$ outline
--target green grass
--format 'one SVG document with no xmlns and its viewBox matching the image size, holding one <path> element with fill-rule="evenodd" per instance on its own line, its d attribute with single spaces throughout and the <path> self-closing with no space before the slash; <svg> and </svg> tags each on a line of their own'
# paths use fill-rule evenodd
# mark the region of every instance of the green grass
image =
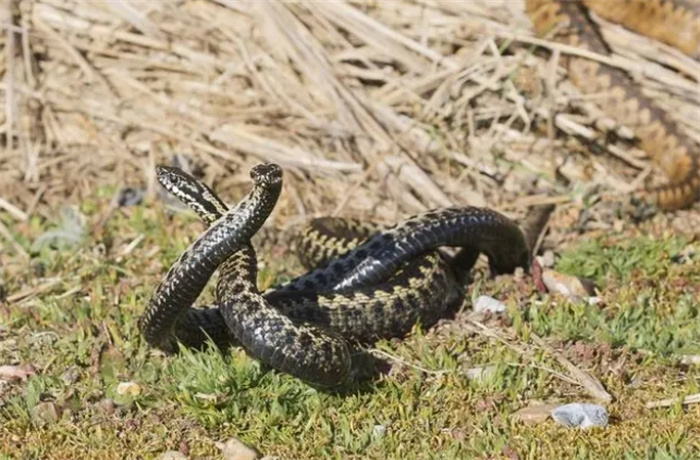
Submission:
<svg viewBox="0 0 700 460">
<path fill-rule="evenodd" d="M 135 326 L 153 289 L 168 266 L 203 227 L 191 216 L 166 217 L 159 205 L 116 210 L 100 230 L 94 225 L 105 217 L 110 195 L 106 190 L 94 202 L 83 205 L 89 229 L 77 247 L 57 241 L 39 248 L 28 264 L 10 253 L 3 254 L 4 286 L 9 295 L 41 285 L 49 278 L 58 277 L 57 285 L 15 303 L 0 303 L 0 364 L 32 364 L 37 373 L 25 381 L 7 384 L 0 391 L 0 458 L 44 458 L 151 458 L 166 450 L 183 450 L 192 458 L 220 456 L 214 443 L 235 436 L 266 454 L 285 458 L 374 459 L 397 458 L 560 458 L 691 459 L 700 451 L 700 406 L 673 405 L 662 409 L 644 409 L 645 402 L 700 392 L 700 368 L 679 363 L 679 355 L 700 353 L 700 245 L 674 238 L 658 241 L 621 235 L 581 243 L 564 254 L 558 265 L 562 271 L 595 279 L 602 288 L 602 303 L 594 306 L 536 294 L 530 286 L 507 277 L 492 281 L 479 276 L 472 295 L 488 294 L 503 298 L 509 306 L 508 321 L 487 321 L 508 343 L 473 332 L 464 314 L 429 331 L 419 331 L 402 341 L 381 341 L 376 347 L 420 368 L 398 364 L 378 381 L 355 385 L 340 393 L 323 393 L 291 377 L 270 371 L 236 349 L 230 352 L 182 350 L 177 356 L 163 356 L 147 348 Z M 583 388 L 559 378 L 551 371 L 565 372 L 551 355 L 540 350 L 529 340 L 534 332 L 576 364 L 599 379 L 616 400 L 608 405 L 612 420 L 609 428 L 584 431 L 563 428 L 550 420 L 532 425 L 514 421 L 511 415 L 532 401 L 563 402 L 591 400 Z M 62 223 L 33 220 L 21 226 L 0 215 L 19 243 L 28 250 L 40 235 Z M 494 372 L 479 382 L 467 379 L 466 369 L 493 365 Z M 133 396 L 117 394 L 119 382 L 136 381 L 142 392 Z M 266 269 L 265 277 L 290 276 L 290 264 L 279 263 Z M 49 402 L 62 411 L 56 420 L 42 419 L 38 413 Z M 143 238 L 130 255 L 120 257 L 121 251 L 141 234 Z M 105 408 L 105 399 L 114 400 L 114 408 Z"/>
</svg>

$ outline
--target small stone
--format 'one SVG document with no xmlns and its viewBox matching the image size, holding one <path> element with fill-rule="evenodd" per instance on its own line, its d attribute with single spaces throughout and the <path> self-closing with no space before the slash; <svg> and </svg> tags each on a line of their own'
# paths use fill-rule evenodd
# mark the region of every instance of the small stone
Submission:
<svg viewBox="0 0 700 460">
<path fill-rule="evenodd" d="M 169 450 L 162 453 L 156 458 L 159 460 L 188 460 L 188 457 L 182 453 L 178 451 L 173 450 Z"/>
<path fill-rule="evenodd" d="M 542 274 L 542 280 L 547 289 L 551 292 L 555 292 L 563 295 L 572 300 L 577 300 L 588 299 L 595 294 L 595 286 L 591 281 L 565 274 L 552 270 L 544 270 Z"/>
<path fill-rule="evenodd" d="M 600 117 L 594 121 L 594 124 L 597 129 L 604 132 L 610 132 L 618 127 L 616 122 L 610 118 L 606 117 Z"/>
<path fill-rule="evenodd" d="M 580 403 L 572 403 L 557 407 L 551 413 L 552 417 L 556 422 L 569 427 L 577 427 L 583 429 L 596 426 L 605 427 L 608 423 L 608 413 L 605 407 L 596 404 Z"/>
<path fill-rule="evenodd" d="M 27 380 L 31 376 L 35 375 L 36 371 L 30 363 L 26 365 L 17 366 L 13 365 L 6 365 L 0 366 L 0 379 L 8 382 L 23 381 Z"/>
<path fill-rule="evenodd" d="M 131 381 L 127 382 L 120 382 L 117 387 L 117 394 L 122 396 L 127 395 L 133 397 L 135 397 L 141 394 L 142 390 L 141 386 L 134 382 Z"/>
<path fill-rule="evenodd" d="M 629 127 L 625 126 L 617 126 L 617 128 L 616 132 L 619 137 L 623 139 L 627 139 L 631 140 L 635 139 L 635 134 Z"/>
<path fill-rule="evenodd" d="M 546 250 L 540 258 L 540 262 L 542 266 L 546 268 L 550 268 L 553 267 L 556 261 L 555 253 L 551 250 Z"/>
<path fill-rule="evenodd" d="M 113 415 L 116 410 L 116 405 L 113 399 L 105 398 L 101 400 L 96 404 L 97 409 L 102 413 L 106 415 Z"/>
<path fill-rule="evenodd" d="M 466 371 L 465 376 L 470 380 L 481 382 L 489 378 L 495 374 L 496 366 L 490 365 L 492 366 L 477 367 L 471 368 Z"/>
<path fill-rule="evenodd" d="M 502 313 L 507 310 L 507 306 L 495 298 L 483 295 L 477 298 L 474 304 L 473 308 L 475 312 L 479 312 Z"/>
<path fill-rule="evenodd" d="M 222 443 L 216 443 L 217 448 L 221 449 L 224 460 L 256 460 L 259 456 L 258 452 L 254 449 L 248 446 L 238 439 L 236 438 L 231 438 Z"/>
<path fill-rule="evenodd" d="M 558 406 L 554 404 L 533 403 L 517 411 L 511 415 L 511 420 L 518 421 L 528 424 L 535 424 L 542 423 L 550 417 L 551 411 Z"/>
<path fill-rule="evenodd" d="M 463 441 L 467 438 L 467 434 L 463 428 L 446 428 L 441 430 L 443 431 L 441 432 L 450 434 L 456 441 Z"/>
<path fill-rule="evenodd" d="M 381 438 L 385 435 L 386 431 L 386 425 L 385 425 L 377 424 L 379 425 L 374 425 L 372 433 L 372 436 L 376 439 Z"/>
<path fill-rule="evenodd" d="M 680 251 L 678 255 L 672 258 L 679 263 L 689 263 L 698 255 L 698 251 L 693 245 L 689 245 L 681 251 Z"/>
<path fill-rule="evenodd" d="M 50 423 L 54 423 L 58 421 L 61 416 L 61 408 L 53 402 L 48 401 L 38 403 L 32 410 L 32 415 L 35 420 L 41 422 Z"/>
<path fill-rule="evenodd" d="M 67 385 L 73 384 L 79 380 L 80 376 L 80 370 L 76 366 L 72 366 L 64 371 L 60 376 L 60 379 Z"/>
<path fill-rule="evenodd" d="M 681 355 L 680 354 L 679 359 L 682 364 L 689 364 L 696 365 L 700 364 L 700 355 Z"/>
<path fill-rule="evenodd" d="M 121 207 L 135 206 L 141 204 L 143 200 L 145 195 L 145 191 L 141 188 L 130 187 L 126 187 L 119 190 L 117 197 L 117 204 Z"/>
</svg>

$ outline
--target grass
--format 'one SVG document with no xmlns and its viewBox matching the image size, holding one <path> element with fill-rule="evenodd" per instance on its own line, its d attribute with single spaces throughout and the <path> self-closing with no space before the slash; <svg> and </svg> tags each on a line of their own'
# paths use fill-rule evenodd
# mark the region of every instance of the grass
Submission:
<svg viewBox="0 0 700 460">
<path fill-rule="evenodd" d="M 339 393 L 323 393 L 288 376 L 269 371 L 237 349 L 230 352 L 184 350 L 176 356 L 163 356 L 147 348 L 135 326 L 152 290 L 168 266 L 202 228 L 195 218 L 183 215 L 169 218 L 159 206 L 143 206 L 107 211 L 111 190 L 105 190 L 79 210 L 87 217 L 88 231 L 76 247 L 56 242 L 37 249 L 28 264 L 9 252 L 2 255 L 5 268 L 4 288 L 10 296 L 57 278 L 52 288 L 0 306 L 0 364 L 32 364 L 37 374 L 0 387 L 0 458 L 108 458 L 118 452 L 121 458 L 152 458 L 167 450 L 180 450 L 193 459 L 221 456 L 214 442 L 235 436 L 266 454 L 288 458 L 369 459 L 400 458 L 560 458 L 691 459 L 700 451 L 699 406 L 675 404 L 665 408 L 645 409 L 645 402 L 700 393 L 700 368 L 680 363 L 679 356 L 700 353 L 700 245 L 671 236 L 663 240 L 618 235 L 582 242 L 562 255 L 558 269 L 595 279 L 602 290 L 600 304 L 573 303 L 560 297 L 537 295 L 531 288 L 508 277 L 490 281 L 479 275 L 471 293 L 497 295 L 509 304 L 508 320 L 479 319 L 503 340 L 497 340 L 475 330 L 466 311 L 428 331 L 417 330 L 403 341 L 381 341 L 376 347 L 398 358 L 390 373 L 373 383 L 359 384 Z M 561 427 L 550 420 L 532 425 L 514 420 L 512 414 L 534 401 L 559 403 L 590 400 L 583 388 L 557 376 L 564 372 L 555 359 L 532 342 L 533 333 L 543 337 L 551 347 L 600 380 L 616 399 L 607 406 L 612 418 L 609 428 L 583 431 Z M 36 219 L 12 227 L 8 216 L 0 215 L 19 243 L 28 251 L 39 236 L 61 225 Z M 487 365 L 493 371 L 479 381 L 466 378 L 466 369 Z M 291 266 L 280 262 L 268 266 L 266 275 L 289 276 Z M 139 393 L 119 394 L 120 382 L 136 382 Z M 128 255 L 121 252 L 138 237 L 143 238 Z"/>
</svg>

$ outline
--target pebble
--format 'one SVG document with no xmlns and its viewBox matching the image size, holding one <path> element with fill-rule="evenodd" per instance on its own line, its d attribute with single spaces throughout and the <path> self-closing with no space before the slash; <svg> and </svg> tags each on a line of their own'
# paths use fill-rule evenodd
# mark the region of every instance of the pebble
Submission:
<svg viewBox="0 0 700 460">
<path fill-rule="evenodd" d="M 178 451 L 172 450 L 161 453 L 161 455 L 157 457 L 157 460 L 188 460 L 188 457 L 182 453 Z"/>
<path fill-rule="evenodd" d="M 465 374 L 468 379 L 471 380 L 480 382 L 494 375 L 497 366 L 489 365 L 491 366 L 477 367 L 471 368 L 467 370 Z"/>
<path fill-rule="evenodd" d="M 120 382 L 118 385 L 116 390 L 118 395 L 127 395 L 133 397 L 137 396 L 142 393 L 142 388 L 135 382 L 130 381 L 128 382 Z"/>
<path fill-rule="evenodd" d="M 32 410 L 32 416 L 35 421 L 50 423 L 57 422 L 61 416 L 61 408 L 54 403 L 55 402 L 47 401 L 38 403 Z"/>
<path fill-rule="evenodd" d="M 554 270 L 544 270 L 542 274 L 542 280 L 548 291 L 558 293 L 572 300 L 590 300 L 595 293 L 595 287 L 592 282 L 574 276 L 561 273 Z"/>
<path fill-rule="evenodd" d="M 114 401 L 108 398 L 104 398 L 97 403 L 96 406 L 99 411 L 105 415 L 111 415 L 115 413 L 116 409 L 116 405 Z"/>
<path fill-rule="evenodd" d="M 572 403 L 556 407 L 551 413 L 552 418 L 558 423 L 570 427 L 575 427 L 583 429 L 596 426 L 603 427 L 607 426 L 608 422 L 608 413 L 605 407 L 596 404 L 582 403 Z"/>
<path fill-rule="evenodd" d="M 386 431 L 386 425 L 385 425 L 377 424 L 379 425 L 374 425 L 372 433 L 372 436 L 376 439 L 382 438 L 385 435 Z"/>
<path fill-rule="evenodd" d="M 473 310 L 476 312 L 480 312 L 501 313 L 505 312 L 507 309 L 506 305 L 494 298 L 489 296 L 481 295 L 476 300 L 474 304 Z"/>
<path fill-rule="evenodd" d="M 556 258 L 555 254 L 552 250 L 548 250 L 543 253 L 543 254 L 539 259 L 542 266 L 546 268 L 550 268 L 554 266 L 556 262 Z"/>
<path fill-rule="evenodd" d="M 29 365 L 15 366 L 17 365 L 2 365 L 0 368 L 0 379 L 8 382 L 23 381 L 27 380 L 31 376 L 35 375 L 36 372 L 33 366 Z"/>
<path fill-rule="evenodd" d="M 60 379 L 67 385 L 73 384 L 79 380 L 80 376 L 80 369 L 76 366 L 72 366 L 67 369 L 60 375 Z"/>
<path fill-rule="evenodd" d="M 118 205 L 121 207 L 135 206 L 141 204 L 144 198 L 145 194 L 145 190 L 141 188 L 129 187 L 125 187 L 120 189 L 118 193 L 117 200 Z"/>
<path fill-rule="evenodd" d="M 224 460 L 256 460 L 259 456 L 258 452 L 254 449 L 248 446 L 238 439 L 233 437 L 221 443 L 216 443 L 217 448 L 221 449 Z"/>
</svg>

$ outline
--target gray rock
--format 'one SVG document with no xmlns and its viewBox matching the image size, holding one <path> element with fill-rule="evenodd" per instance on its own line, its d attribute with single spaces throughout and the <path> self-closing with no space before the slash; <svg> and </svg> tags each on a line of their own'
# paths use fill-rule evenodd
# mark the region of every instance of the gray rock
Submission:
<svg viewBox="0 0 700 460">
<path fill-rule="evenodd" d="M 596 404 L 580 403 L 573 403 L 556 407 L 551 413 L 552 418 L 558 423 L 570 427 L 586 428 L 598 426 L 601 427 L 606 427 L 608 423 L 608 413 L 605 407 Z"/>
</svg>

